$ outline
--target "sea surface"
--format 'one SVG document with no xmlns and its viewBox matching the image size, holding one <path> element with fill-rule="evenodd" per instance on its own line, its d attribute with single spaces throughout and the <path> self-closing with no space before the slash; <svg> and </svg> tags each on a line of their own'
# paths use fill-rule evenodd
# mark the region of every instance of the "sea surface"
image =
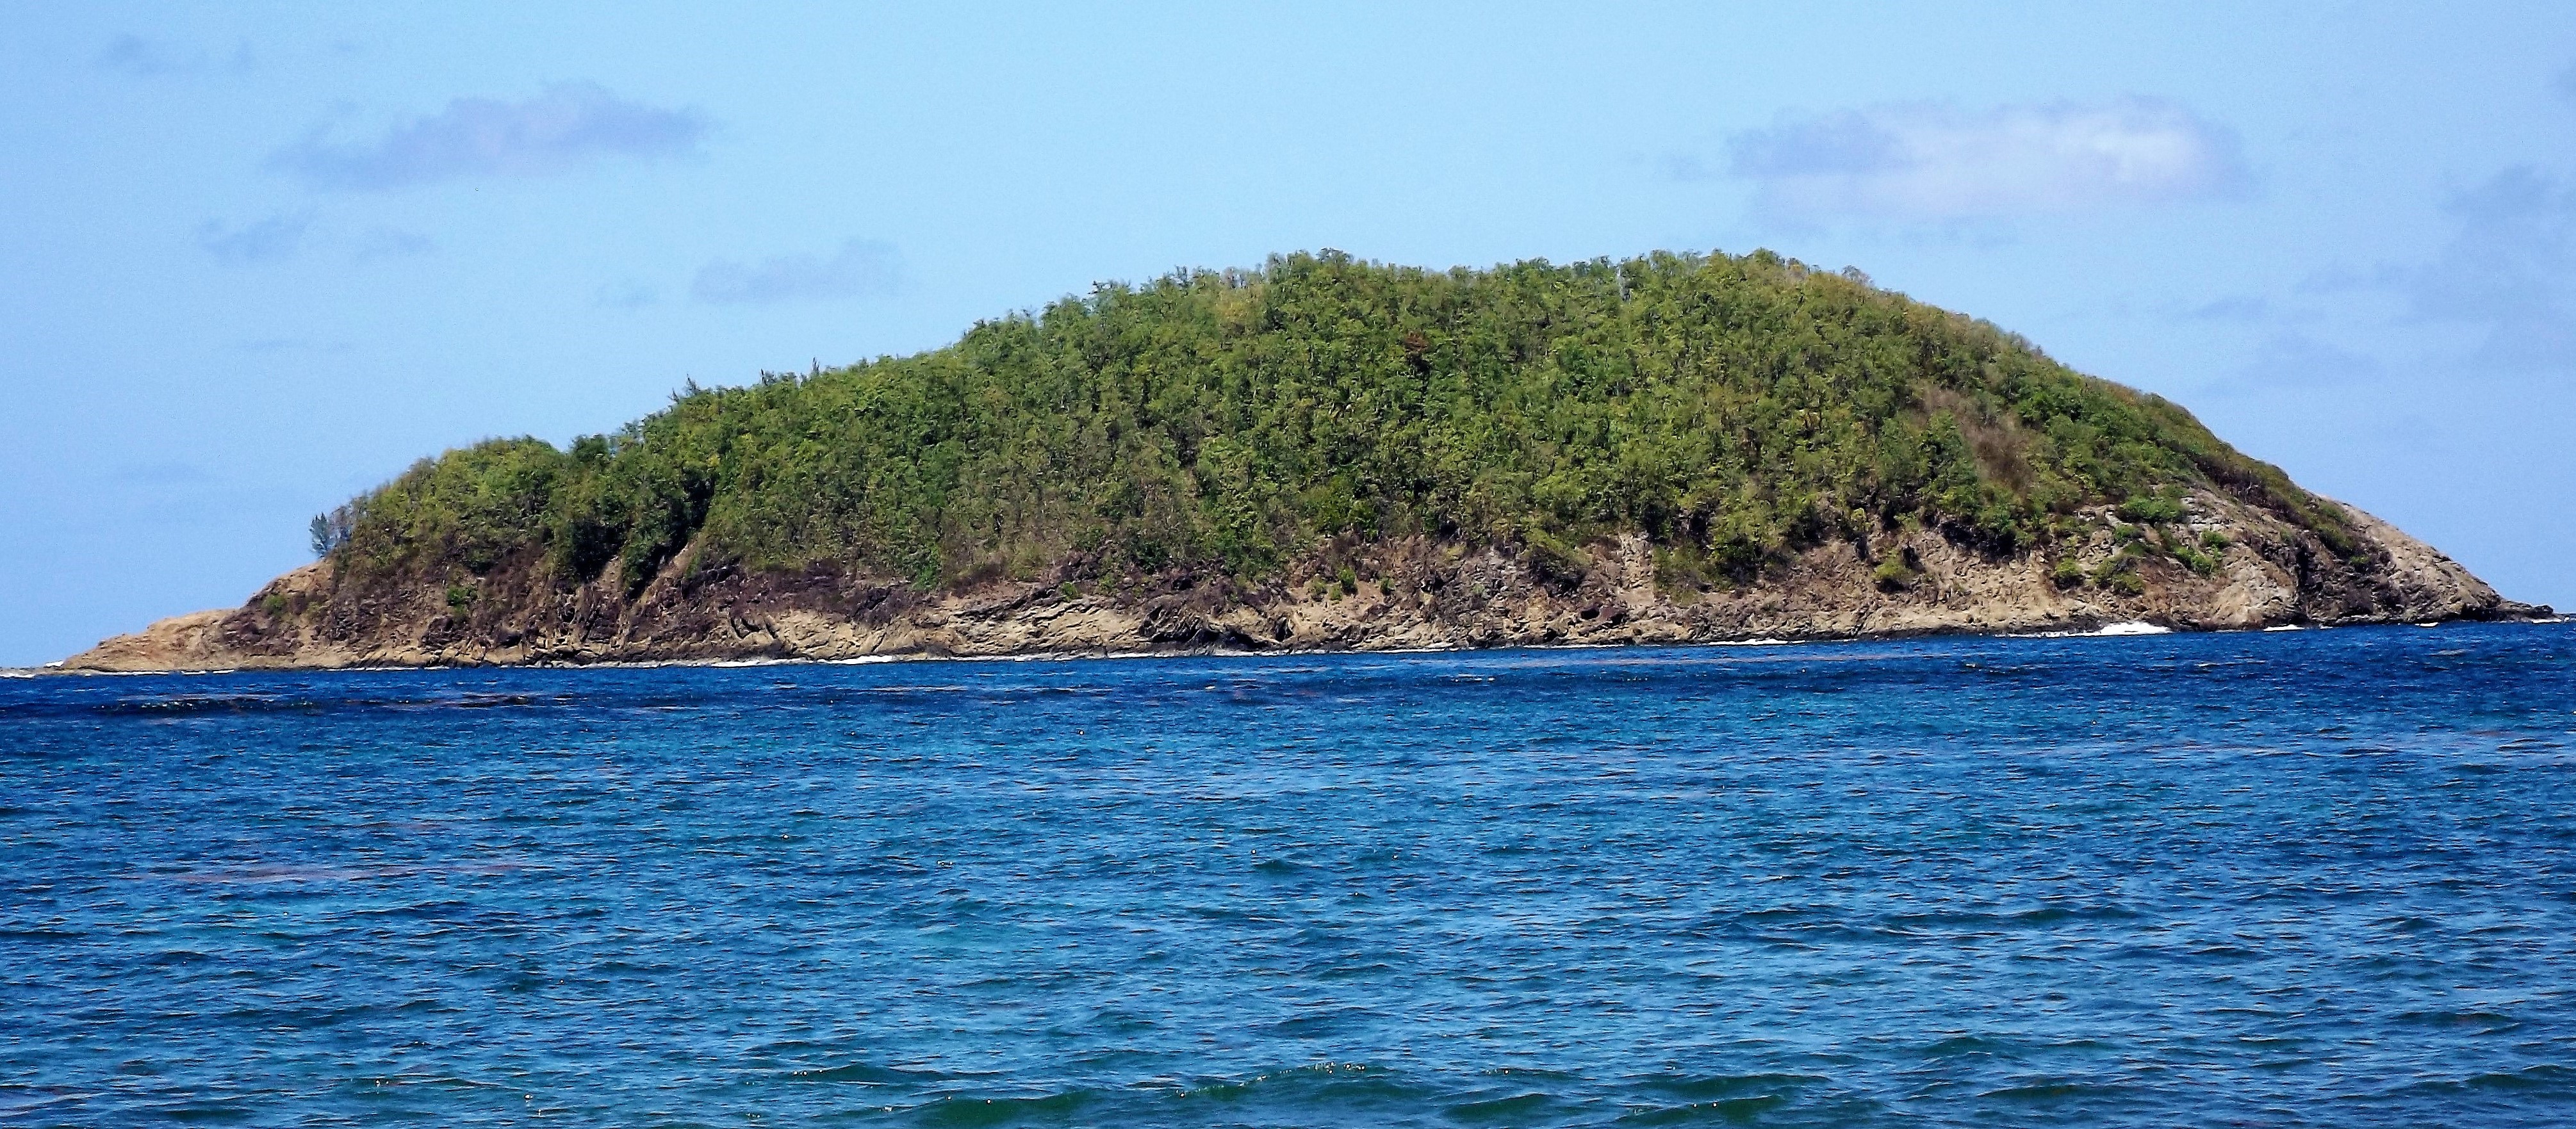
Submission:
<svg viewBox="0 0 2576 1129">
<path fill-rule="evenodd" d="M 0 1125 L 1819 1125 L 2571 1125 L 2576 1102 L 2576 627 L 2459 625 L 2244 634 L 1389 655 L 0 679 Z"/>
</svg>

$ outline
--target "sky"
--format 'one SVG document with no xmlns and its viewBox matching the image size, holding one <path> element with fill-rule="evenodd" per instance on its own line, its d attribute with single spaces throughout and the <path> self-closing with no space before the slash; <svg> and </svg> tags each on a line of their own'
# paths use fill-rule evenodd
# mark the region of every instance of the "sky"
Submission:
<svg viewBox="0 0 2576 1129">
<path fill-rule="evenodd" d="M 973 323 L 1116 281 L 1313 249 L 1426 267 L 1767 248 L 2002 324 L 2079 370 L 2176 399 L 2236 446 L 2439 546 L 2513 598 L 2576 606 L 2576 443 L 2576 21 L 2552 4 L 1151 4 L 306 6 L 0 3 L 0 666 L 49 662 L 164 615 L 243 603 L 267 578 L 309 560 L 307 519 L 442 450 L 493 436 L 603 433 L 666 403 L 672 390 L 939 347 Z"/>
</svg>

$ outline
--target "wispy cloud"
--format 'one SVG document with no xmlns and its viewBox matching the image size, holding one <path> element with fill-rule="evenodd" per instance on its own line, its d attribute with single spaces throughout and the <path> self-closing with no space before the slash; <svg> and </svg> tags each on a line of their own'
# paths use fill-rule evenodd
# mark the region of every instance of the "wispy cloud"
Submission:
<svg viewBox="0 0 2576 1129">
<path fill-rule="evenodd" d="M 2331 261 L 2309 272 L 2295 283 L 2295 292 L 2305 295 L 2335 295 L 2390 286 L 2402 281 L 2402 272 L 2385 264 L 2365 269 L 2346 261 Z"/>
<path fill-rule="evenodd" d="M 352 253 L 353 259 L 363 262 L 385 259 L 409 257 L 431 253 L 437 249 L 436 242 L 418 233 L 391 227 L 379 226 L 371 229 L 357 241 Z"/>
<path fill-rule="evenodd" d="M 279 337 L 255 339 L 236 343 L 233 348 L 240 352 L 258 355 L 293 353 L 347 354 L 355 351 L 355 345 L 347 341 L 317 341 L 312 339 Z"/>
<path fill-rule="evenodd" d="M 216 476 L 201 465 L 182 461 L 164 461 L 151 463 L 130 463 L 118 467 L 113 476 L 120 481 L 158 486 L 199 484 L 216 481 Z"/>
<path fill-rule="evenodd" d="M 632 311 L 656 304 L 660 297 L 655 289 L 642 283 L 630 281 L 601 287 L 594 295 L 594 300 L 597 305 L 607 308 Z"/>
<path fill-rule="evenodd" d="M 284 213 L 234 228 L 211 219 L 197 228 L 196 239 L 201 247 L 223 263 L 237 265 L 282 259 L 294 255 L 304 243 L 312 224 L 310 213 Z"/>
<path fill-rule="evenodd" d="M 416 232 L 380 225 L 356 234 L 334 229 L 328 221 L 318 221 L 311 209 L 283 213 L 236 226 L 212 219 L 200 224 L 194 232 L 197 244 L 220 262 L 231 266 L 276 261 L 325 251 L 343 254 L 352 262 L 365 263 L 430 254 L 437 250 L 436 242 Z"/>
<path fill-rule="evenodd" d="M 707 131 L 707 122 L 693 111 L 665 109 L 621 99 L 594 83 L 552 84 L 538 97 L 517 103 L 485 98 L 458 98 L 438 113 L 397 124 L 378 137 L 362 141 L 333 141 L 322 126 L 270 157 L 271 166 L 297 175 L 318 187 L 348 190 L 383 190 L 464 177 L 524 177 L 558 173 L 612 158 L 648 158 L 692 153 Z"/>
<path fill-rule="evenodd" d="M 1695 153 L 1668 153 L 1654 159 L 1653 166 L 1657 175 L 1665 180 L 1687 183 L 1713 180 L 1720 174 L 1703 155 Z"/>
<path fill-rule="evenodd" d="M 2182 309 L 2178 315 L 2185 320 L 2250 322 L 2262 320 L 2272 312 L 2271 304 L 2265 299 L 2257 296 L 2238 295 L 2225 297 Z"/>
<path fill-rule="evenodd" d="M 1822 114 L 1785 116 L 1769 128 L 1740 133 L 1728 140 L 1729 172 L 1756 183 L 1758 207 L 1774 218 L 1808 220 L 1842 217 L 1943 221 L 2093 210 L 2108 206 L 2160 204 L 2223 195 L 2241 189 L 2247 178 L 2234 136 L 2170 101 L 2130 98 L 2102 104 L 2059 103 L 2009 106 L 1974 113 L 1940 102 L 1881 105 Z"/>
<path fill-rule="evenodd" d="M 2543 170 L 2525 166 L 2504 171 L 2478 187 L 2455 195 L 2444 208 L 2460 224 L 2450 241 L 2427 263 L 2382 272 L 2401 284 L 2414 311 L 2424 317 L 2480 325 L 2487 332 L 2477 358 L 2488 365 L 2507 368 L 2560 368 L 2576 366 L 2576 187 Z"/>
<path fill-rule="evenodd" d="M 2225 390 L 2244 391 L 2265 388 L 2304 388 L 2343 387 L 2378 382 L 2387 372 L 2379 361 L 2300 333 L 2286 332 L 2273 335 L 2261 344 Z"/>
<path fill-rule="evenodd" d="M 724 259 L 708 263 L 696 273 L 691 292 L 698 301 L 716 303 L 766 303 L 808 299 L 850 297 L 890 293 L 901 281 L 901 258 L 895 247 L 882 241 L 851 238 L 829 257 L 806 254 L 781 255 L 748 264 Z"/>
<path fill-rule="evenodd" d="M 204 51 L 175 51 L 154 41 L 130 33 L 117 36 L 92 60 L 102 68 L 141 77 L 191 73 L 214 69 L 218 64 Z M 249 44 L 241 43 L 221 66 L 236 72 L 253 69 L 254 60 Z"/>
<path fill-rule="evenodd" d="M 103 68 L 141 76 L 151 76 L 168 73 L 180 69 L 179 63 L 149 41 L 131 33 L 114 38 L 96 57 L 95 62 Z"/>
</svg>

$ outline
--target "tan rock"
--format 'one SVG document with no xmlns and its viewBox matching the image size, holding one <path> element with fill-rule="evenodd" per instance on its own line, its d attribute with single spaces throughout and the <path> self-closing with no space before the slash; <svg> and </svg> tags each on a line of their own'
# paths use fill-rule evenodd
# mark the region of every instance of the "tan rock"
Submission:
<svg viewBox="0 0 2576 1129">
<path fill-rule="evenodd" d="M 1700 591 L 1658 587 L 1652 546 L 1635 533 L 1591 545 L 1591 567 L 1577 583 L 1549 586 L 1504 549 L 1414 538 L 1344 549 L 1365 578 L 1354 596 L 1313 598 L 1305 581 L 1323 570 L 1318 557 L 1255 589 L 1182 575 L 1164 576 L 1128 595 L 1068 594 L 1058 577 L 929 595 L 894 581 L 834 575 L 728 577 L 691 586 L 676 562 L 631 600 L 608 579 L 567 592 L 538 572 L 484 577 L 469 608 L 450 608 L 443 586 L 346 583 L 327 562 L 298 569 L 265 586 L 243 609 L 190 613 L 105 642 L 66 661 L 66 670 L 119 671 L 766 659 L 842 660 L 881 656 L 980 656 L 1292 649 L 1375 650 L 1569 644 L 1584 645 L 2077 630 L 2136 620 L 2185 629 L 2240 629 L 2309 621 L 2333 623 L 2502 618 L 2546 611 L 2508 602 L 2448 557 L 2368 514 L 2347 507 L 2367 561 L 2359 567 L 2293 524 L 2224 494 L 2199 493 L 2174 533 L 2194 543 L 2211 532 L 2228 539 L 2210 576 L 2152 553 L 2135 566 L 2145 590 L 2136 596 L 2089 584 L 2061 589 L 2048 575 L 2060 556 L 2092 570 L 2120 551 L 2107 528 L 2081 543 L 1997 560 L 1927 531 L 1873 537 L 1874 545 L 1820 544 L 1768 571 L 1758 583 Z M 1921 573 L 1910 587 L 1881 591 L 1871 561 L 1892 548 L 1912 551 Z"/>
</svg>

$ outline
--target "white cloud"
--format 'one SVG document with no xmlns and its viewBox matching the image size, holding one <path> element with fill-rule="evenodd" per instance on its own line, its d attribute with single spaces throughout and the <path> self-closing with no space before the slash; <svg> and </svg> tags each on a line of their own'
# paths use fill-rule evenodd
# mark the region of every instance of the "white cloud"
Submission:
<svg viewBox="0 0 2576 1129">
<path fill-rule="evenodd" d="M 1760 209 L 1778 218 L 1872 217 L 1911 221 L 1940 221 L 2093 210 L 2108 206 L 2159 204 L 2228 194 L 2244 185 L 2245 174 L 2233 135 L 2169 101 L 2130 97 L 2105 104 L 2051 103 L 1969 112 L 1941 103 L 1908 103 L 1784 117 L 1771 128 L 1740 133 L 1729 140 L 1730 172 L 1756 182 Z"/>
<path fill-rule="evenodd" d="M 806 299 L 845 297 L 889 293 L 901 283 L 901 256 L 890 243 L 855 238 L 848 240 L 829 258 L 806 254 L 783 255 L 748 264 L 724 259 L 709 263 L 697 272 L 691 292 L 698 301 L 717 303 L 764 303 Z"/>
<path fill-rule="evenodd" d="M 691 153 L 708 128 L 693 111 L 663 109 L 623 100 L 591 82 L 550 85 L 539 97 L 518 103 L 482 98 L 455 99 L 440 113 L 398 124 L 373 141 L 334 142 L 321 127 L 270 157 L 271 166 L 297 174 L 319 188 L 379 190 L 469 176 L 531 176 L 561 172 L 610 157 L 648 157 Z"/>
</svg>

